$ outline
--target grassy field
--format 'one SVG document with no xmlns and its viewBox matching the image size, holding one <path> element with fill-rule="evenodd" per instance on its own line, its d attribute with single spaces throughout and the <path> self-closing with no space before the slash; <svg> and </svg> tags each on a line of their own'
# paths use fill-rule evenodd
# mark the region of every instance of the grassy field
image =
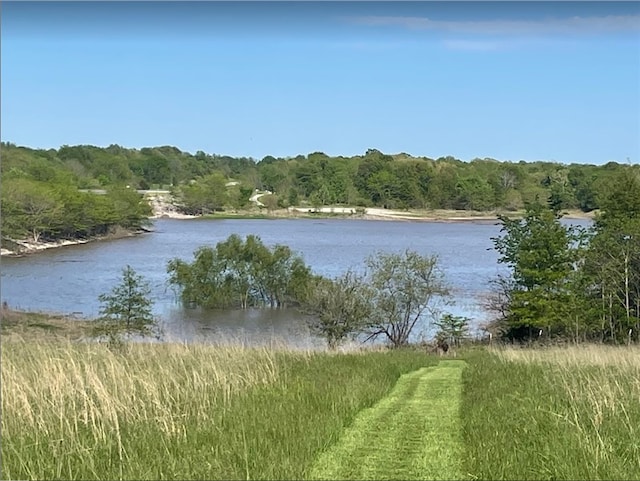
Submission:
<svg viewBox="0 0 640 481">
<path fill-rule="evenodd" d="M 459 351 L 457 360 L 431 356 L 420 350 L 374 350 L 345 353 L 310 352 L 196 344 L 133 344 L 115 353 L 99 343 L 78 341 L 85 337 L 90 324 L 52 316 L 3 313 L 1 391 L 2 399 L 2 479 L 583 479 L 640 479 L 640 347 L 591 346 L 538 349 L 478 349 Z"/>
<path fill-rule="evenodd" d="M 317 456 L 334 443 L 360 410 L 370 407 L 390 391 L 401 375 L 435 363 L 435 359 L 417 351 L 377 352 L 342 354 L 287 352 L 197 345 L 137 344 L 122 353 L 115 353 L 96 343 L 2 341 L 2 479 L 303 479 Z"/>
<path fill-rule="evenodd" d="M 571 347 L 530 350 L 522 349 L 504 349 L 492 353 L 478 352 L 468 356 L 468 366 L 463 375 L 463 400 L 461 413 L 466 449 L 464 470 L 472 479 L 617 479 L 640 480 L 640 347 L 577 346 Z"/>
</svg>

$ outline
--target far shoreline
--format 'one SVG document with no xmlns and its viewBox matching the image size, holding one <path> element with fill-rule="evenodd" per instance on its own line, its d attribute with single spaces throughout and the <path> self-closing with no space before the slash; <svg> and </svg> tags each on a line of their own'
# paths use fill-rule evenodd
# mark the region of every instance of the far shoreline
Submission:
<svg viewBox="0 0 640 481">
<path fill-rule="evenodd" d="M 150 229 L 142 229 L 134 231 L 129 231 L 123 229 L 110 234 L 80 239 L 61 239 L 57 241 L 46 241 L 34 242 L 30 240 L 25 240 L 11 241 L 15 244 L 21 246 L 21 249 L 15 250 L 6 249 L 5 247 L 0 248 L 0 257 L 4 257 L 13 258 L 30 256 L 38 253 L 47 250 L 80 245 L 97 242 L 121 239 L 140 235 L 152 232 Z"/>
<path fill-rule="evenodd" d="M 456 223 L 461 222 L 490 222 L 499 221 L 499 216 L 504 216 L 515 219 L 525 216 L 525 211 L 497 212 L 493 211 L 489 212 L 439 209 L 429 210 L 408 210 L 404 211 L 378 208 L 346 207 L 339 206 L 318 208 L 294 207 L 269 211 L 238 211 L 234 213 L 226 212 L 208 214 L 200 216 L 193 216 L 189 218 L 214 220 L 235 219 L 259 220 L 264 219 L 321 219 L 325 220 L 340 219 L 383 221 L 434 222 Z M 564 211 L 561 218 L 572 220 L 594 220 L 595 212 L 588 213 L 576 210 Z M 169 215 L 161 215 L 154 218 L 180 219 L 185 218 Z"/>
<path fill-rule="evenodd" d="M 335 207 L 310 208 L 300 207 L 274 210 L 270 212 L 250 210 L 233 212 L 225 212 L 195 216 L 178 213 L 174 210 L 156 212 L 148 219 L 191 220 L 195 219 L 204 220 L 230 220 L 234 219 L 249 220 L 309 219 L 320 219 L 324 220 L 343 219 L 374 221 L 393 221 L 447 223 L 491 223 L 499 221 L 499 215 L 515 218 L 519 218 L 524 215 L 524 211 L 504 212 L 485 212 L 458 210 L 446 210 L 404 211 L 376 208 L 348 207 L 339 206 Z M 24 246 L 19 250 L 13 251 L 4 247 L 0 248 L 0 257 L 21 257 L 33 255 L 46 250 L 95 242 L 125 238 L 153 232 L 153 228 L 148 230 L 130 231 L 121 230 L 116 233 L 87 239 L 69 239 L 52 242 L 34 242 L 27 240 L 21 240 L 14 243 Z M 562 218 L 573 220 L 594 220 L 594 212 L 587 213 L 576 210 L 564 212 Z"/>
</svg>

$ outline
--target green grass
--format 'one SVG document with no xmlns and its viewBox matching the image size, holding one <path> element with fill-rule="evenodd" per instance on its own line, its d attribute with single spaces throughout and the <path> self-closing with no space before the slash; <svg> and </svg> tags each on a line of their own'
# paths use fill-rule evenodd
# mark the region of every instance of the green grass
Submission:
<svg viewBox="0 0 640 481">
<path fill-rule="evenodd" d="M 597 346 L 532 350 L 518 349 L 490 352 L 480 351 L 468 358 L 469 368 L 462 374 L 464 383 L 462 408 L 463 428 L 466 448 L 464 468 L 468 476 L 477 479 L 640 479 L 640 352 L 639 348 L 621 348 Z"/>
<path fill-rule="evenodd" d="M 2 342 L 2 479 L 301 479 L 307 476 L 314 459 L 338 440 L 360 410 L 370 407 L 391 391 L 400 375 L 436 363 L 434 358 L 417 351 L 389 351 L 342 354 L 292 352 L 195 345 L 137 344 L 122 353 L 115 353 L 96 343 L 6 341 Z"/>
<path fill-rule="evenodd" d="M 465 363 L 433 357 L 417 350 L 367 351 L 347 353 L 305 352 L 202 345 L 134 344 L 117 353 L 96 342 L 70 342 L 51 332 L 71 332 L 66 320 L 57 321 L 35 315 L 3 319 L 1 380 L 2 422 L 2 479 L 307 479 L 312 478 L 413 479 L 640 479 L 640 348 L 593 347 L 466 351 Z M 21 332 L 38 332 L 24 342 Z"/>
<path fill-rule="evenodd" d="M 461 393 L 461 373 L 465 363 L 461 361 L 443 361 L 436 367 L 423 368 L 402 376 L 392 392 L 371 408 L 361 411 L 353 424 L 345 433 L 339 442 L 323 454 L 315 464 L 311 474 L 312 479 L 397 479 L 408 480 L 439 479 L 462 479 L 461 464 L 463 449 L 459 413 Z"/>
</svg>

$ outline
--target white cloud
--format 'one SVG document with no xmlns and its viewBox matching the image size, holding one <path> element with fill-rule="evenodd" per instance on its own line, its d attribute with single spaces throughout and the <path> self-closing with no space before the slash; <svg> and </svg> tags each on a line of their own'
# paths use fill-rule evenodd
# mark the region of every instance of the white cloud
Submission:
<svg viewBox="0 0 640 481">
<path fill-rule="evenodd" d="M 553 18 L 542 20 L 493 20 L 461 21 L 433 20 L 426 17 L 404 16 L 372 16 L 352 17 L 350 21 L 357 24 L 372 26 L 398 26 L 410 29 L 441 31 L 459 34 L 530 35 L 549 34 L 589 34 L 600 33 L 633 32 L 640 33 L 640 16 L 636 15 L 618 16 L 611 15 L 599 17 L 581 17 L 577 16 L 563 19 Z"/>
</svg>

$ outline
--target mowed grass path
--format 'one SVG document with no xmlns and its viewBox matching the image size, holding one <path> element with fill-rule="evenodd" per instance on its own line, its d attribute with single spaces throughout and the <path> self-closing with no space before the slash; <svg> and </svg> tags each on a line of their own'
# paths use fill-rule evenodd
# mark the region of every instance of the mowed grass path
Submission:
<svg viewBox="0 0 640 481">
<path fill-rule="evenodd" d="M 457 360 L 446 360 L 433 367 L 428 367 L 403 375 L 398 381 L 391 393 L 371 408 L 361 411 L 352 424 L 344 433 L 339 442 L 321 455 L 314 464 L 309 477 L 313 479 L 400 479 L 404 480 L 447 479 L 462 479 L 463 442 L 459 411 L 462 392 L 462 371 L 466 362 Z"/>
</svg>

